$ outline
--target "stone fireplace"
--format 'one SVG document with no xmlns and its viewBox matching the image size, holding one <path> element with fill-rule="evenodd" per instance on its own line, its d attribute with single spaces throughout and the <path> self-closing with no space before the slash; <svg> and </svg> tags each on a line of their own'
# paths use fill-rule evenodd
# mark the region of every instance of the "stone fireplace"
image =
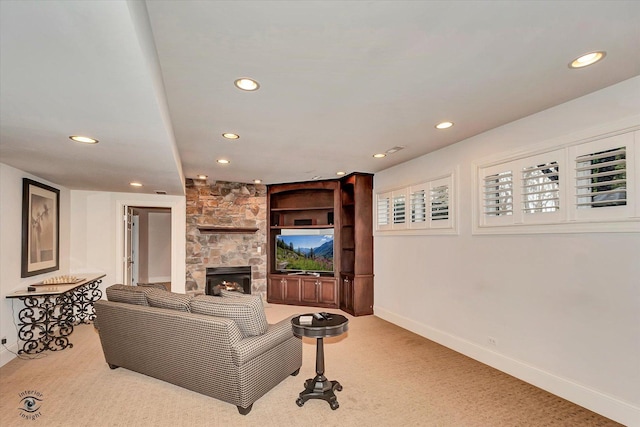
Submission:
<svg viewBox="0 0 640 427">
<path fill-rule="evenodd" d="M 213 268 L 250 267 L 250 293 L 266 295 L 267 270 L 266 265 L 266 231 L 267 223 L 266 186 L 261 184 L 250 184 L 216 181 L 210 183 L 204 180 L 186 180 L 186 292 L 194 294 L 203 294 L 207 292 L 207 270 Z"/>
<path fill-rule="evenodd" d="M 251 274 L 251 266 L 233 266 L 229 267 L 206 267 L 206 286 L 205 293 L 208 295 L 214 295 L 213 288 L 219 284 L 228 290 L 232 290 L 242 292 L 246 294 L 251 294 L 252 283 Z"/>
</svg>

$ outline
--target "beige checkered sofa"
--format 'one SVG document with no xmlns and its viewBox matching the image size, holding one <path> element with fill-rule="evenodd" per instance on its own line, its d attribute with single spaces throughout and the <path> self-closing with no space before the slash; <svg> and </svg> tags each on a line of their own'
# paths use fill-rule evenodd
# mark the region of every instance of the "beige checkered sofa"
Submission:
<svg viewBox="0 0 640 427">
<path fill-rule="evenodd" d="M 297 375 L 302 363 L 302 341 L 293 336 L 290 317 L 272 325 L 267 324 L 262 301 L 259 296 L 223 291 L 221 296 L 191 296 L 148 287 L 113 285 L 106 289 L 107 299 L 95 302 L 96 322 L 106 362 L 112 369 L 123 367 L 235 405 L 242 415 L 248 414 L 254 402 L 290 375 Z"/>
</svg>

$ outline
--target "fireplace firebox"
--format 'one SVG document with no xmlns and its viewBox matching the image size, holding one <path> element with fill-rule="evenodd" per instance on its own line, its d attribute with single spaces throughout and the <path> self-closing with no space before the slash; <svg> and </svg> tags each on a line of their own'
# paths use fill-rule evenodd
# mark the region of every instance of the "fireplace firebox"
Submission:
<svg viewBox="0 0 640 427">
<path fill-rule="evenodd" d="M 242 292 L 246 294 L 251 294 L 251 266 L 226 266 L 224 267 L 208 267 L 206 270 L 206 286 L 205 293 L 208 295 L 213 295 L 213 288 L 218 285 L 220 285 L 224 288 Z"/>
</svg>

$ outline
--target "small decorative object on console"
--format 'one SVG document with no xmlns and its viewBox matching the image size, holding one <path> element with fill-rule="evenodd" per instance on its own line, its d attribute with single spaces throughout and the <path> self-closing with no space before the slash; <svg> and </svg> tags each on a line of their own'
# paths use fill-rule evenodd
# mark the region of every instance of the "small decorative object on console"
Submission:
<svg viewBox="0 0 640 427">
<path fill-rule="evenodd" d="M 74 284 L 84 280 L 83 278 L 79 278 L 75 276 L 65 275 L 61 276 L 58 276 L 45 279 L 45 280 L 41 283 L 45 285 L 48 284 Z"/>
</svg>

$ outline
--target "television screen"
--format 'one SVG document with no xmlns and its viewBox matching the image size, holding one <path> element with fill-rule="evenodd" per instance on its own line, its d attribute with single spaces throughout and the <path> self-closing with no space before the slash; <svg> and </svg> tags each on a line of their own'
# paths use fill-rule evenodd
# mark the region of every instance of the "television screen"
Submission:
<svg viewBox="0 0 640 427">
<path fill-rule="evenodd" d="M 291 230 L 283 230 L 281 235 L 276 235 L 276 270 L 281 271 L 312 272 L 322 273 L 323 272 L 334 272 L 333 258 L 334 246 L 334 238 L 332 229 L 320 229 L 316 230 L 293 229 Z"/>
</svg>

